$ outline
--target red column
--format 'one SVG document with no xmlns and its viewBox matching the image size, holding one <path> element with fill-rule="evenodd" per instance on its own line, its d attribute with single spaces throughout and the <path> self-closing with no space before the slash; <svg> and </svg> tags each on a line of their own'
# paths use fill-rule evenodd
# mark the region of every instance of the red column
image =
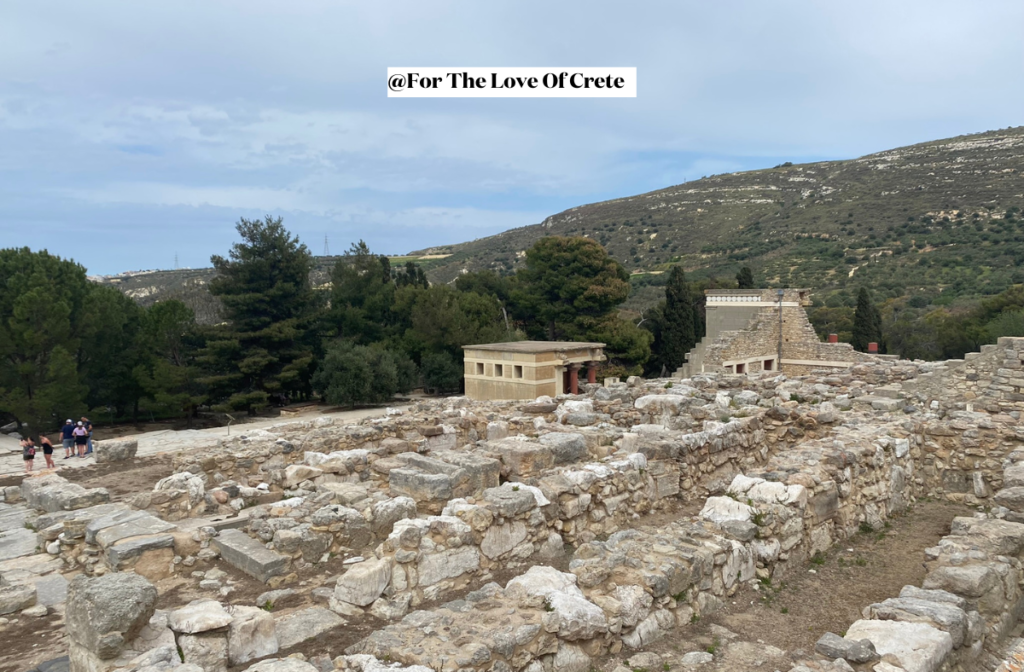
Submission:
<svg viewBox="0 0 1024 672">
<path fill-rule="evenodd" d="M 587 383 L 596 383 L 596 362 L 587 362 Z"/>
<path fill-rule="evenodd" d="M 579 364 L 571 364 L 569 368 L 570 372 L 570 393 L 574 395 L 579 394 L 578 387 L 578 374 Z"/>
</svg>

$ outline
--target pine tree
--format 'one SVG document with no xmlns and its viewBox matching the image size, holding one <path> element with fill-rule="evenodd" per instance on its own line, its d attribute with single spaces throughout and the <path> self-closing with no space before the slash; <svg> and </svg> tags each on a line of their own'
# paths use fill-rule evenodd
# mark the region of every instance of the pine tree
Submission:
<svg viewBox="0 0 1024 672">
<path fill-rule="evenodd" d="M 689 283 L 685 279 L 683 268 L 678 265 L 672 268 L 666 288 L 666 301 L 663 316 L 663 322 L 661 338 L 662 345 L 661 360 L 668 369 L 673 371 L 683 364 L 686 354 L 696 345 L 696 334 L 694 320 L 694 304 Z"/>
<path fill-rule="evenodd" d="M 65 417 L 75 417 L 86 408 L 84 401 L 87 387 L 82 384 L 77 361 L 80 351 L 83 312 L 91 288 L 80 265 L 51 255 L 44 251 L 36 253 L 26 248 L 0 250 L 0 419 L 28 426 L 33 436 L 58 428 Z"/>
<path fill-rule="evenodd" d="M 331 308 L 325 318 L 329 333 L 358 344 L 370 344 L 385 339 L 387 326 L 390 322 L 396 288 L 387 256 L 373 255 L 364 241 L 352 244 L 344 258 L 336 263 L 332 271 Z"/>
<path fill-rule="evenodd" d="M 739 289 L 751 289 L 755 287 L 754 283 L 753 272 L 749 267 L 743 266 L 736 276 L 737 284 Z"/>
<path fill-rule="evenodd" d="M 617 307 L 629 296 L 629 273 L 617 261 L 610 257 L 597 241 L 584 237 L 567 237 L 550 236 L 541 239 L 527 251 L 525 267 L 518 272 L 513 302 L 529 336 L 553 340 L 586 338 L 587 334 L 616 313 Z"/>
<path fill-rule="evenodd" d="M 233 246 L 228 259 L 218 256 L 210 258 L 219 275 L 210 284 L 210 292 L 222 300 L 228 324 L 211 329 L 201 360 L 208 374 L 202 382 L 209 386 L 210 399 L 222 410 L 245 410 L 251 414 L 271 401 L 272 395 L 282 401 L 295 394 L 308 394 L 314 362 L 313 350 L 318 301 L 308 280 L 313 261 L 309 250 L 285 229 L 281 219 L 268 216 L 262 221 L 241 219 L 236 227 L 243 240 Z"/>
<path fill-rule="evenodd" d="M 854 317 L 851 343 L 856 350 L 866 352 L 870 342 L 881 342 L 881 319 L 880 312 L 872 302 L 867 288 L 862 287 L 859 292 Z"/>
</svg>

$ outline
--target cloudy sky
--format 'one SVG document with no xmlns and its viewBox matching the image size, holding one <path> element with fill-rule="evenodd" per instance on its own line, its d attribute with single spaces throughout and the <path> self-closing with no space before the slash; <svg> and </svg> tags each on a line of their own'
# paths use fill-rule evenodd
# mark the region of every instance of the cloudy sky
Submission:
<svg viewBox="0 0 1024 672">
<path fill-rule="evenodd" d="M 470 239 L 529 224 L 574 205 L 652 190 L 710 174 L 812 160 L 848 158 L 905 144 L 1024 123 L 1024 40 L 1024 4 L 1020 0 L 867 2 L 612 2 L 253 0 L 107 1 L 54 0 L 0 4 L 0 247 L 27 246 L 73 257 L 95 274 L 153 268 L 208 266 L 210 254 L 227 252 L 238 218 L 277 214 L 318 255 L 327 234 L 334 254 L 362 237 L 377 252 L 395 253 Z M 632 66 L 638 68 L 637 99 L 387 99 L 387 66 Z"/>
</svg>

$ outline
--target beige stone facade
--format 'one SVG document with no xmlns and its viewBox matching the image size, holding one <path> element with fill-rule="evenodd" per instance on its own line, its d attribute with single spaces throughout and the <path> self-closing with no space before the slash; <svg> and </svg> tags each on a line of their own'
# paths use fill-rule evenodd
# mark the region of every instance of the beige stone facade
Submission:
<svg viewBox="0 0 1024 672">
<path fill-rule="evenodd" d="M 767 371 L 781 371 L 790 375 L 803 375 L 815 369 L 845 369 L 859 362 L 876 361 L 878 356 L 857 352 L 850 344 L 822 342 L 807 318 L 805 306 L 810 305 L 810 291 L 805 289 L 750 289 L 746 290 L 706 290 L 706 335 L 688 355 L 686 363 L 676 372 L 676 376 L 685 378 L 703 372 L 756 373 Z"/>
<path fill-rule="evenodd" d="M 553 397 L 559 394 L 577 391 L 581 369 L 589 382 L 594 382 L 597 363 L 604 361 L 603 343 L 543 341 L 522 341 L 504 343 L 469 345 L 464 346 L 464 374 L 466 395 L 473 400 L 531 400 L 544 395 Z"/>
</svg>

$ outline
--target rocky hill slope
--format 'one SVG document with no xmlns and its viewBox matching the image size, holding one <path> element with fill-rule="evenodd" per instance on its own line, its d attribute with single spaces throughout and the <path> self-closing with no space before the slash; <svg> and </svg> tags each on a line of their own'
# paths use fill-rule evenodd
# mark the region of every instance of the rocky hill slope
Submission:
<svg viewBox="0 0 1024 672">
<path fill-rule="evenodd" d="M 545 235 L 584 235 L 598 240 L 635 275 L 631 307 L 647 306 L 660 298 L 664 271 L 681 262 L 691 277 L 731 277 L 743 265 L 752 267 L 758 283 L 813 288 L 820 300 L 838 293 L 849 303 L 848 287 L 870 286 L 879 299 L 916 293 L 924 303 L 948 303 L 957 297 L 997 293 L 1013 282 L 1024 282 L 1024 217 L 1024 126 L 919 144 L 848 160 L 778 166 L 772 169 L 717 175 L 640 195 L 580 206 L 548 217 L 544 222 L 461 244 L 422 250 L 393 261 L 397 265 L 410 258 L 422 264 L 434 282 L 450 282 L 462 272 L 483 269 L 512 273 L 522 262 L 527 248 Z M 105 278 L 145 304 L 169 296 L 184 297 L 208 321 L 217 306 L 204 290 L 213 269 L 126 274 Z M 314 274 L 314 284 L 325 284 L 335 257 L 322 257 Z"/>
<path fill-rule="evenodd" d="M 506 272 L 516 269 L 528 247 L 545 235 L 583 235 L 597 239 L 634 274 L 658 273 L 681 261 L 692 277 L 731 276 L 744 264 L 752 267 L 759 282 L 832 290 L 863 283 L 886 290 L 932 291 L 953 287 L 955 294 L 998 292 L 1007 285 L 1024 258 L 1024 223 L 1018 209 L 1024 205 L 1024 126 L 908 146 L 850 160 L 779 166 L 772 169 L 717 175 L 641 195 L 576 207 L 549 217 L 543 223 L 458 245 L 433 248 L 422 253 L 451 254 L 429 272 L 434 280 L 449 281 L 465 270 L 488 268 Z"/>
</svg>

